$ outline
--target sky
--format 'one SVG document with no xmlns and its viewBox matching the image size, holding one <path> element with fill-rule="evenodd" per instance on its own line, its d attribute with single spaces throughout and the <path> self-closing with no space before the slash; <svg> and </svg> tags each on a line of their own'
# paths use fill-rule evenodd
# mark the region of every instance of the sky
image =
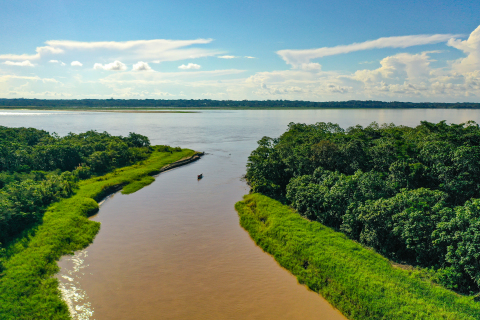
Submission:
<svg viewBox="0 0 480 320">
<path fill-rule="evenodd" d="M 127 1 L 17 0 L 2 2 L 0 13 L 0 98 L 77 99 L 204 99 L 227 100 L 294 100 L 327 101 L 364 100 L 427 102 L 480 102 L 480 1 L 394 1 L 388 0 L 338 1 L 249 1 L 210 0 L 196 1 L 158 1 L 148 0 Z"/>
</svg>

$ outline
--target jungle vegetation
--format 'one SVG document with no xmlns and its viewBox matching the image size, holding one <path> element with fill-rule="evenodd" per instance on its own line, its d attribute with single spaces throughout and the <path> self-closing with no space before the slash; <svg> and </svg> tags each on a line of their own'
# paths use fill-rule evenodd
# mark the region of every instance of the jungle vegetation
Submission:
<svg viewBox="0 0 480 320">
<path fill-rule="evenodd" d="M 0 248 L 18 235 L 27 228 L 41 221 L 45 209 L 53 202 L 72 195 L 79 180 L 88 178 L 94 175 L 100 175 L 117 168 L 132 164 L 140 160 L 146 159 L 152 151 L 148 137 L 133 133 L 126 137 L 120 137 L 94 131 L 78 134 L 71 133 L 65 137 L 32 128 L 11 128 L 0 126 Z"/>
<path fill-rule="evenodd" d="M 476 123 L 448 124 L 444 121 L 437 123 L 423 121 L 415 128 L 390 124 L 379 125 L 375 122 L 366 127 L 354 126 L 345 130 L 333 123 L 319 123 L 312 125 L 291 123 L 287 131 L 278 138 L 263 137 L 258 143 L 258 148 L 252 152 L 248 160 L 246 177 L 253 191 L 271 197 L 291 206 L 304 217 L 330 227 L 369 248 L 396 262 L 424 268 L 430 272 L 432 280 L 448 288 L 464 294 L 478 294 L 480 286 L 480 127 Z"/>
</svg>

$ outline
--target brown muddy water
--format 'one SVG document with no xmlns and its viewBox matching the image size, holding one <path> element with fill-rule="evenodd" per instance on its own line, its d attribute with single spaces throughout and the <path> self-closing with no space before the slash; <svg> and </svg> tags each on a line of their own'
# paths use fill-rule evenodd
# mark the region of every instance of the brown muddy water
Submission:
<svg viewBox="0 0 480 320">
<path fill-rule="evenodd" d="M 69 132 L 82 132 L 93 129 L 123 136 L 133 131 L 148 136 L 153 144 L 167 144 L 208 152 L 200 161 L 160 174 L 153 184 L 131 195 L 115 194 L 104 201 L 99 212 L 93 219 L 102 223 L 100 232 L 90 246 L 72 256 L 64 257 L 59 263 L 61 270 L 57 276 L 61 283 L 61 289 L 75 319 L 346 319 L 317 294 L 298 284 L 295 277 L 277 264 L 275 260 L 254 244 L 247 232 L 240 227 L 234 205 L 249 189 L 242 179 L 248 156 L 262 136 L 277 137 L 286 130 L 289 122 L 315 123 L 320 121 L 338 123 L 345 128 L 355 124 L 367 125 L 373 121 L 386 122 L 415 126 L 422 120 L 436 121 L 445 120 L 456 123 L 472 120 L 479 121 L 480 112 L 475 110 L 358 110 L 279 110 L 205 111 L 190 114 L 174 113 L 164 114 L 31 111 L 0 111 L 0 125 L 34 127 L 63 135 Z M 195 179 L 199 173 L 205 174 L 202 180 Z"/>
</svg>

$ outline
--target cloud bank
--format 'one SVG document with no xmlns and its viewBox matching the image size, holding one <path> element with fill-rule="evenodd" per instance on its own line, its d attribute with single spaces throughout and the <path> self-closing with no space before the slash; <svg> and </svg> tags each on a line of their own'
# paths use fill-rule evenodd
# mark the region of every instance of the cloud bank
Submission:
<svg viewBox="0 0 480 320">
<path fill-rule="evenodd" d="M 212 39 L 202 39 L 182 41 L 170 40 L 144 40 L 120 42 L 103 42 L 49 41 L 45 47 L 38 48 L 33 60 L 27 55 L 18 55 L 16 60 L 3 58 L 2 65 L 21 66 L 35 66 L 50 65 L 41 72 L 65 71 L 65 73 L 41 78 L 31 73 L 42 68 L 10 68 L 18 74 L 8 74 L 7 67 L 0 71 L 0 97 L 28 97 L 69 96 L 75 98 L 148 98 L 169 97 L 173 98 L 250 99 L 277 99 L 327 101 L 337 100 L 438 101 L 452 102 L 461 101 L 480 102 L 480 25 L 467 37 L 460 38 L 454 34 L 446 34 L 392 37 L 345 45 L 307 50 L 282 50 L 276 53 L 286 62 L 282 70 L 208 70 L 204 65 L 200 66 L 190 53 L 197 57 L 213 56 L 208 62 L 220 62 L 216 59 L 253 58 L 248 56 L 234 56 L 208 49 L 201 49 L 194 46 L 210 43 Z M 395 54 L 384 55 L 382 59 L 367 63 L 350 65 L 353 70 L 325 71 L 321 64 L 312 60 L 331 55 L 381 48 L 398 48 Z M 77 68 L 74 73 L 67 74 L 72 70 L 51 67 L 63 61 L 72 61 L 71 66 L 91 65 L 94 69 L 123 72 L 92 72 L 92 68 Z M 409 50 L 405 52 L 404 48 L 442 42 L 449 53 L 442 51 Z M 149 65 L 162 62 L 162 69 L 175 71 L 166 72 L 154 71 Z M 182 63 L 163 63 L 183 59 Z"/>
</svg>

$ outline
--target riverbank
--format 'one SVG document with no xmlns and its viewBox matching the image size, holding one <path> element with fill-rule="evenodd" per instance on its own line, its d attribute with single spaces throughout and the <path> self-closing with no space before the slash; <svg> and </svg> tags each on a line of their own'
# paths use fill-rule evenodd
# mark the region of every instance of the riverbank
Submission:
<svg viewBox="0 0 480 320">
<path fill-rule="evenodd" d="M 58 288 L 58 280 L 52 276 L 58 272 L 57 260 L 62 256 L 84 248 L 92 242 L 101 227 L 98 222 L 91 221 L 87 218 L 98 211 L 98 202 L 106 196 L 123 188 L 124 193 L 132 193 L 153 182 L 152 176 L 172 167 L 177 162 L 185 164 L 199 159 L 201 154 L 189 149 L 171 152 L 160 152 L 165 148 L 159 148 L 151 154 L 149 158 L 134 165 L 118 169 L 103 176 L 81 181 L 75 195 L 49 206 L 43 218 L 43 223 L 33 229 L 28 231 L 23 238 L 12 244 L 7 248 L 0 280 L 0 318 L 5 320 L 16 319 L 70 319 L 70 315 L 66 304 L 61 298 Z"/>
<path fill-rule="evenodd" d="M 419 270 L 405 270 L 393 267 L 387 259 L 319 223 L 306 220 L 290 208 L 274 200 L 259 194 L 250 194 L 235 205 L 240 218 L 240 224 L 263 250 L 274 256 L 278 263 L 296 276 L 298 281 L 321 295 L 350 319 L 480 319 L 480 303 L 475 302 L 472 297 L 462 296 L 434 284 Z"/>
</svg>

